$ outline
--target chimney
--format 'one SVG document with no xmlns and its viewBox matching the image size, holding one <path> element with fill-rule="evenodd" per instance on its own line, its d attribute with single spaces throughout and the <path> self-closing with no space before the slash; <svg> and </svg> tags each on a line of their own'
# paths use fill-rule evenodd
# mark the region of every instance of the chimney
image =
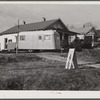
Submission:
<svg viewBox="0 0 100 100">
<path fill-rule="evenodd" d="M 24 20 L 23 22 L 24 26 L 26 23 Z"/>
<path fill-rule="evenodd" d="M 46 21 L 46 19 L 47 18 L 43 17 L 43 21 Z"/>
</svg>

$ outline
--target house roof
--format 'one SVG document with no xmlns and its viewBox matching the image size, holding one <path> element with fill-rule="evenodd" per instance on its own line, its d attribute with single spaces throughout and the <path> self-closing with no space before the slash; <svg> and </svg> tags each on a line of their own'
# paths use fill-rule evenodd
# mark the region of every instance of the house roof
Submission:
<svg viewBox="0 0 100 100">
<path fill-rule="evenodd" d="M 97 35 L 96 36 L 100 38 L 100 30 L 98 30 L 100 29 L 96 30 Z"/>
<path fill-rule="evenodd" d="M 76 28 L 68 29 L 71 31 L 84 35 L 88 33 L 93 27 L 86 27 L 84 28 Z"/>
<path fill-rule="evenodd" d="M 48 29 L 57 22 L 60 21 L 66 30 L 68 30 L 66 26 L 64 24 L 60 19 L 53 19 L 55 20 L 42 21 L 43 22 L 32 23 L 21 25 L 19 25 L 20 32 L 25 31 L 29 31 L 42 30 Z M 18 28 L 18 25 L 15 26 L 3 32 L 1 32 L 1 35 L 8 34 L 18 33 L 19 32 Z"/>
</svg>

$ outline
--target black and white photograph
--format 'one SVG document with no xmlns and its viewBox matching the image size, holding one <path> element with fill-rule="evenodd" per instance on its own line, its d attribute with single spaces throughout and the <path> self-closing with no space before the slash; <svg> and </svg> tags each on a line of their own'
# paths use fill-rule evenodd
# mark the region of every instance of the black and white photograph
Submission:
<svg viewBox="0 0 100 100">
<path fill-rule="evenodd" d="M 42 91 L 40 90 L 47 91 L 100 91 L 100 2 L 96 4 L 82 4 L 74 3 L 76 4 L 71 4 L 63 3 L 64 4 L 57 3 L 59 4 L 53 3 L 49 4 L 41 3 L 13 3 L 4 3 L 0 2 L 0 90 L 32 90 L 38 91 L 36 90 Z M 61 94 L 61 92 L 53 92 L 57 94 Z"/>
</svg>

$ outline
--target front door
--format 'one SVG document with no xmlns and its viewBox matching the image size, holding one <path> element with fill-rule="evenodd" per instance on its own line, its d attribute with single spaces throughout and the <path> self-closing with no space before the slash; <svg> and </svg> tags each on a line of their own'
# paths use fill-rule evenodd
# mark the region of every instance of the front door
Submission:
<svg viewBox="0 0 100 100">
<path fill-rule="evenodd" d="M 4 48 L 7 49 L 7 45 L 8 39 L 6 37 L 4 40 Z"/>
<path fill-rule="evenodd" d="M 38 35 L 38 49 L 43 49 L 43 35 Z"/>
</svg>

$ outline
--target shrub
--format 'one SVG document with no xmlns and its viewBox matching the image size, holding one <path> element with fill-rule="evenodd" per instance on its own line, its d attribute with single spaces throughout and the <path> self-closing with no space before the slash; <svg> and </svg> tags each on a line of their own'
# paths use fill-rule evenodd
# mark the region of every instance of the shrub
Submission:
<svg viewBox="0 0 100 100">
<path fill-rule="evenodd" d="M 71 43 L 70 48 L 75 48 L 77 52 L 78 51 L 82 51 L 82 47 L 80 39 L 78 37 Z"/>
</svg>

